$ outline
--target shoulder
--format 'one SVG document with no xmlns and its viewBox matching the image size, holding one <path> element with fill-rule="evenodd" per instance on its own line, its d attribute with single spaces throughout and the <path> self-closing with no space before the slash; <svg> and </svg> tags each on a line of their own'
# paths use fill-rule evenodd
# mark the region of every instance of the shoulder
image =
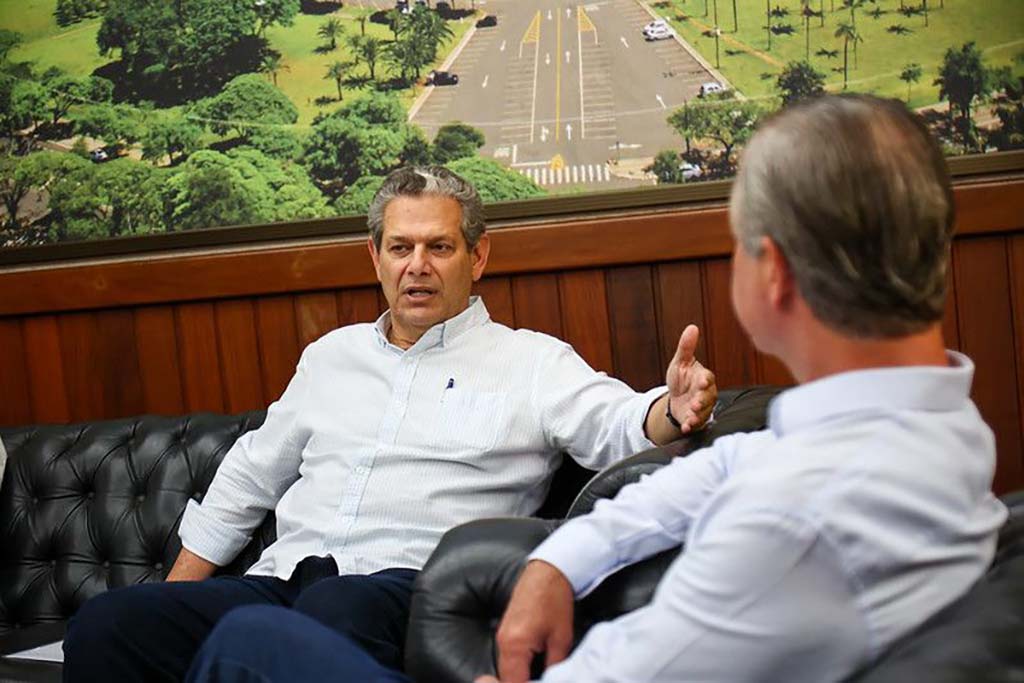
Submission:
<svg viewBox="0 0 1024 683">
<path fill-rule="evenodd" d="M 306 346 L 302 355 L 303 361 L 307 363 L 312 362 L 324 356 L 334 357 L 339 352 L 350 352 L 354 350 L 361 350 L 372 341 L 374 333 L 374 323 L 358 323 L 337 328 L 328 332 Z"/>
</svg>

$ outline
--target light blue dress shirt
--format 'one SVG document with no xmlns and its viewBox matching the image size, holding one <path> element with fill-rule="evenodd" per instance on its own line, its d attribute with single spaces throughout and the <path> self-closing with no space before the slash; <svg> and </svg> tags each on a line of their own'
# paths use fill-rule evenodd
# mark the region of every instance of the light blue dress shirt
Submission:
<svg viewBox="0 0 1024 683">
<path fill-rule="evenodd" d="M 286 391 L 269 409 L 263 426 L 241 437 L 226 455 L 202 503 L 190 500 L 179 530 L 185 548 L 216 564 L 225 565 L 237 555 L 269 508 L 277 511 L 277 538 L 247 573 L 288 578 L 299 561 L 308 556 L 333 555 L 341 573 L 365 574 L 393 567 L 421 568 L 444 532 L 461 523 L 488 516 L 530 515 L 542 504 L 564 451 L 594 470 L 652 445 L 643 432 L 648 406 L 666 391 L 663 386 L 641 394 L 606 374 L 595 372 L 564 342 L 536 332 L 510 329 L 491 320 L 482 301 L 475 297 L 464 312 L 431 328 L 407 351 L 387 342 L 388 313 L 373 324 L 357 324 L 335 330 L 308 346 Z"/>
<path fill-rule="evenodd" d="M 686 549 L 666 572 L 650 605 L 592 628 L 570 658 L 545 672 L 543 683 L 602 683 L 783 681 L 787 683 L 839 681 L 877 657 L 893 642 L 968 590 L 990 564 L 1006 509 L 989 491 L 995 467 L 994 437 L 968 396 L 974 367 L 967 357 L 950 351 L 950 367 L 923 366 L 865 370 L 834 375 L 784 392 L 771 405 L 767 431 L 721 438 L 711 447 L 679 460 L 595 506 L 594 513 L 567 523 L 531 554 L 560 568 L 581 596 L 615 570 L 685 541 Z"/>
</svg>

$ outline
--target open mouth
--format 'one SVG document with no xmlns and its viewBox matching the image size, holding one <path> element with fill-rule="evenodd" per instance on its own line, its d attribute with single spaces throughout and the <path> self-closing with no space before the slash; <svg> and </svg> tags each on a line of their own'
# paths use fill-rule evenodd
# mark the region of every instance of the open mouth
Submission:
<svg viewBox="0 0 1024 683">
<path fill-rule="evenodd" d="M 410 286 L 403 289 L 403 294 L 414 300 L 424 300 L 436 294 L 436 290 L 428 287 L 414 286 Z"/>
</svg>

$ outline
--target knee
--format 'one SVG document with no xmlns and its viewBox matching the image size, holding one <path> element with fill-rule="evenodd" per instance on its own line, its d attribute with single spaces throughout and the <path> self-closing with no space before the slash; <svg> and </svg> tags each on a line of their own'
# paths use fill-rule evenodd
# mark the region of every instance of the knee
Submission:
<svg viewBox="0 0 1024 683">
<path fill-rule="evenodd" d="M 114 633 L 124 630 L 130 631 L 137 627 L 142 627 L 145 622 L 147 609 L 144 597 L 138 594 L 137 587 L 130 587 L 108 591 L 98 595 L 85 602 L 69 622 L 64 641 L 65 658 L 73 658 L 80 654 L 86 655 L 114 642 Z"/>
<path fill-rule="evenodd" d="M 293 605 L 295 611 L 331 625 L 336 629 L 345 630 L 346 626 L 365 613 L 370 606 L 366 604 L 369 598 L 367 593 L 370 583 L 367 577 L 355 575 L 322 580 L 303 591 Z"/>
<path fill-rule="evenodd" d="M 217 624 L 205 642 L 204 649 L 229 650 L 258 650 L 266 645 L 281 647 L 282 634 L 287 634 L 288 630 L 282 628 L 282 620 L 289 613 L 286 608 L 274 606 L 255 605 L 235 608 L 228 612 Z"/>
</svg>

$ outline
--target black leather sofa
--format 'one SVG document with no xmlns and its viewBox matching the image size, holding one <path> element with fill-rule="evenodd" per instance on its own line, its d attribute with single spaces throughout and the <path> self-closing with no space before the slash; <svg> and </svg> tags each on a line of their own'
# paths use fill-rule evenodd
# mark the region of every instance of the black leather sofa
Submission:
<svg viewBox="0 0 1024 683">
<path fill-rule="evenodd" d="M 0 428 L 9 459 L 0 490 L 0 681 L 59 681 L 60 664 L 21 661 L 3 655 L 62 638 L 66 622 L 88 598 L 113 587 L 164 579 L 180 548 L 177 527 L 188 498 L 202 499 L 224 454 L 240 435 L 262 424 L 263 411 L 231 416 L 200 414 L 177 417 L 142 417 L 70 425 Z M 614 494 L 621 486 L 725 433 L 762 428 L 767 404 L 777 390 L 766 387 L 721 392 L 715 427 L 669 446 L 636 456 L 607 470 L 576 495 L 594 475 L 566 459 L 537 518 L 478 522 L 452 531 L 432 558 L 418 586 L 409 638 L 407 666 L 419 682 L 468 681 L 453 660 L 468 656 L 473 668 L 492 665 L 492 632 L 525 554 L 565 517 L 588 509 L 598 497 Z M 959 661 L 977 662 L 1006 676 L 979 680 L 1023 680 L 1024 662 L 1020 639 L 1005 639 L 1009 628 L 1019 635 L 1024 612 L 1024 526 L 1018 518 L 1014 542 L 1007 542 L 993 573 L 1005 575 L 988 594 L 990 620 L 978 620 L 974 602 L 949 619 L 965 653 Z M 643 604 L 671 556 L 670 552 L 621 573 L 587 598 L 580 610 L 581 628 Z M 243 573 L 275 537 L 275 520 L 271 512 L 238 558 L 221 572 Z M 469 533 L 494 541 L 494 556 L 458 559 L 459 547 Z M 485 607 L 452 584 L 488 577 Z M 923 638 L 918 642 L 920 661 L 951 648 Z M 875 683 L 912 678 L 865 678 Z M 501 529 L 501 539 L 490 536 L 491 525 Z"/>
</svg>

